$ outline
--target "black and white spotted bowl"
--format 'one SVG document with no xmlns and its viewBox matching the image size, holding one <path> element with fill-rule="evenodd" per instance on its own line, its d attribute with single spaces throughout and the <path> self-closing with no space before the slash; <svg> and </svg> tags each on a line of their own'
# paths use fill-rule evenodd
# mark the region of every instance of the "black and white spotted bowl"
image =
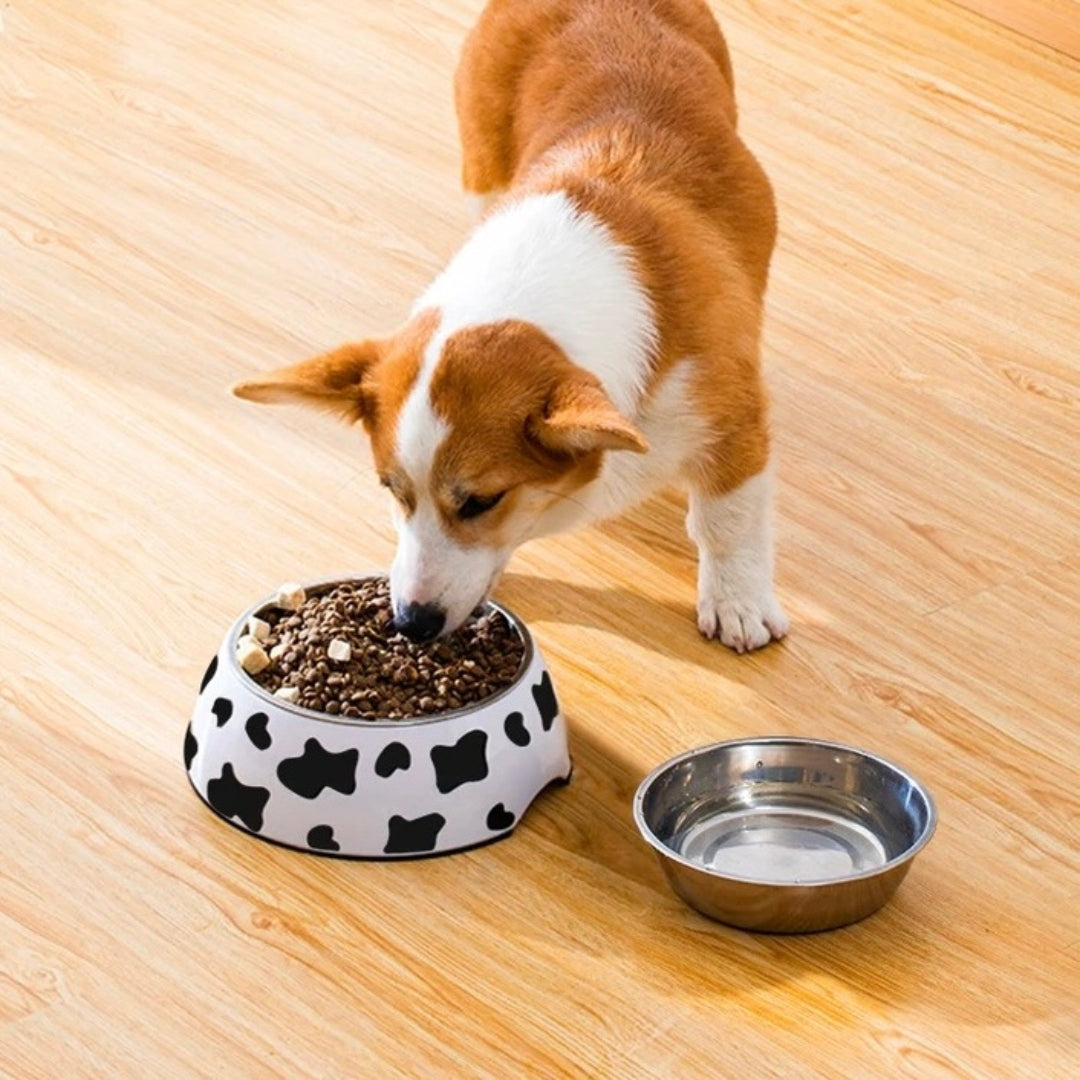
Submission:
<svg viewBox="0 0 1080 1080">
<path fill-rule="evenodd" d="M 394 859 L 440 855 L 472 848 L 509 835 L 538 794 L 550 784 L 569 781 L 571 769 L 566 729 L 548 669 L 528 630 L 511 612 L 493 603 L 487 606 L 503 613 L 523 640 L 525 651 L 517 681 L 501 692 L 468 708 L 433 716 L 394 721 L 350 720 L 315 712 L 274 698 L 244 673 L 235 660 L 236 642 L 251 616 L 270 603 L 267 597 L 241 616 L 229 630 L 204 676 L 184 744 L 184 762 L 194 790 L 222 819 L 257 837 L 300 850 L 339 857 Z M 308 593 L 329 589 L 346 578 L 307 585 Z"/>
</svg>

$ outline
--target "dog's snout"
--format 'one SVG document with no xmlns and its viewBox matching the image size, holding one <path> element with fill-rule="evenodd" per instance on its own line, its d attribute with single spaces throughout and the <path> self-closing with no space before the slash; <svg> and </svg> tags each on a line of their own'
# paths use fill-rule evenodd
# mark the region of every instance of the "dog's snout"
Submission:
<svg viewBox="0 0 1080 1080">
<path fill-rule="evenodd" d="M 411 640 L 417 642 L 428 641 L 438 636 L 446 624 L 446 611 L 434 604 L 408 603 L 395 617 L 395 628 Z"/>
</svg>

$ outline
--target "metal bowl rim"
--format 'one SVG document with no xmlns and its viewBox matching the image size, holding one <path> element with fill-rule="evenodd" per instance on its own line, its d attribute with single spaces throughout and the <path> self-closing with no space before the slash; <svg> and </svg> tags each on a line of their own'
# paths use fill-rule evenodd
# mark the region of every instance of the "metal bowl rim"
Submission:
<svg viewBox="0 0 1080 1080">
<path fill-rule="evenodd" d="M 494 610 L 503 615 L 522 640 L 524 648 L 522 659 L 513 681 L 496 693 L 462 708 L 428 715 L 396 719 L 366 719 L 335 716 L 296 705 L 270 694 L 245 671 L 236 660 L 236 642 L 250 618 L 269 605 L 277 593 L 271 593 L 250 607 L 232 624 L 226 639 L 226 661 L 251 693 L 265 702 L 310 721 L 362 728 L 388 728 L 399 729 L 450 721 L 466 715 L 474 714 L 508 695 L 521 684 L 535 657 L 533 638 L 522 620 L 506 607 L 490 599 L 483 603 L 484 610 Z M 324 590 L 340 584 L 387 578 L 385 573 L 359 573 L 333 576 L 300 583 L 305 592 Z"/>
<path fill-rule="evenodd" d="M 652 770 L 640 783 L 634 796 L 633 811 L 635 823 L 643 838 L 664 857 L 714 879 L 779 889 L 818 889 L 881 876 L 912 860 L 927 844 L 936 830 L 938 816 L 935 802 L 926 786 L 911 773 L 890 760 L 849 744 L 803 737 L 776 735 L 720 741 L 688 750 L 665 761 Z M 643 801 L 649 789 L 661 775 L 684 761 L 716 750 L 749 746 L 780 745 L 807 746 L 835 751 L 844 751 L 878 763 L 904 778 L 920 795 L 927 807 L 927 823 L 915 842 L 902 853 L 878 867 L 858 873 L 805 883 L 759 879 L 718 872 L 684 857 L 662 842 L 644 820 Z"/>
</svg>

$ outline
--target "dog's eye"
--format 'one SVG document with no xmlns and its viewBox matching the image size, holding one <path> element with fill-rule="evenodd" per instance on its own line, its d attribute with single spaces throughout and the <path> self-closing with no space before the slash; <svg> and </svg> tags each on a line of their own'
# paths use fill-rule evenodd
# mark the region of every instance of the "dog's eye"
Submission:
<svg viewBox="0 0 1080 1080">
<path fill-rule="evenodd" d="M 477 517 L 491 509 L 502 500 L 505 492 L 501 492 L 490 496 L 471 495 L 462 502 L 457 511 L 459 518 L 466 520 Z"/>
</svg>

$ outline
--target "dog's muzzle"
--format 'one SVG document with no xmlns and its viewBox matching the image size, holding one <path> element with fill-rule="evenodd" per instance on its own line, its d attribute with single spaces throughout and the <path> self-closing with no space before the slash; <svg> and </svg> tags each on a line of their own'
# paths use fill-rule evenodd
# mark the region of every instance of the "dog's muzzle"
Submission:
<svg viewBox="0 0 1080 1080">
<path fill-rule="evenodd" d="M 414 642 L 430 641 L 439 635 L 446 623 L 446 610 L 434 604 L 414 603 L 408 604 L 395 615 L 394 624 L 396 629 Z"/>
</svg>

